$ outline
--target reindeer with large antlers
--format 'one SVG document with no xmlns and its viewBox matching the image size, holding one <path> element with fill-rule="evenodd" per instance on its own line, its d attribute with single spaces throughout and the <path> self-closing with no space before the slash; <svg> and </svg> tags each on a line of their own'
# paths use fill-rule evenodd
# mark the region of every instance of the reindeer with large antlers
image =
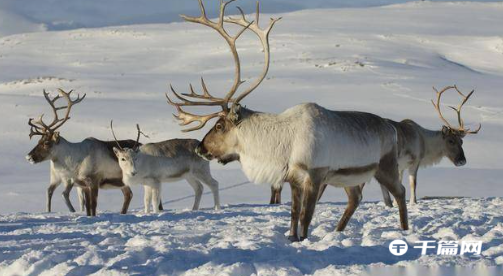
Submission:
<svg viewBox="0 0 503 276">
<path fill-rule="evenodd" d="M 461 110 L 464 105 L 470 98 L 474 92 L 474 89 L 467 95 L 464 94 L 455 86 L 448 86 L 439 91 L 435 87 L 436 97 L 436 101 L 431 101 L 444 125 L 441 130 L 436 131 L 423 128 L 418 124 L 413 121 L 408 119 L 400 122 L 390 121 L 398 131 L 399 159 L 399 163 L 400 180 L 402 179 L 403 171 L 407 169 L 409 174 L 409 182 L 411 190 L 410 204 L 417 203 L 416 189 L 417 187 L 417 175 L 419 167 L 426 167 L 438 164 L 445 156 L 456 166 L 462 166 L 466 164 L 466 158 L 462 147 L 463 143 L 463 138 L 468 134 L 477 134 L 481 128 L 481 124 L 473 131 L 465 127 L 464 121 L 461 117 Z M 454 126 L 449 123 L 442 114 L 441 107 L 441 98 L 444 92 L 454 89 L 462 98 L 461 103 L 456 107 L 450 106 L 456 113 L 458 122 L 458 126 Z M 382 187 L 385 204 L 392 207 L 392 201 L 386 188 Z"/>
<path fill-rule="evenodd" d="M 195 153 L 195 149 L 200 141 L 193 139 L 173 139 L 155 143 L 150 143 L 142 145 L 137 144 L 131 148 L 127 147 L 123 147 L 118 143 L 113 149 L 118 159 L 123 174 L 122 179 L 127 186 L 140 185 L 144 185 L 144 203 L 145 213 L 149 213 L 151 205 L 155 214 L 160 210 L 158 207 L 161 202 L 161 183 L 166 182 L 173 182 L 184 179 L 189 183 L 194 190 L 195 197 L 193 209 L 198 211 L 203 191 L 203 186 L 201 182 L 209 187 L 214 197 L 214 207 L 216 210 L 220 209 L 219 184 L 211 175 L 209 162 L 203 159 Z M 137 124 L 138 141 L 142 132 Z M 117 141 L 113 129 L 111 121 L 111 126 L 113 137 Z"/>
<path fill-rule="evenodd" d="M 43 94 L 52 109 L 54 117 L 53 121 L 47 125 L 43 120 L 43 114 L 37 120 L 30 118 L 28 123 L 31 128 L 29 138 L 37 135 L 41 137 L 36 146 L 26 157 L 29 162 L 34 164 L 49 160 L 51 161 L 50 185 L 47 191 L 47 211 L 51 212 L 51 201 L 53 193 L 57 186 L 64 182 L 65 188 L 63 195 L 66 203 L 71 212 L 75 212 L 69 198 L 69 194 L 74 184 L 81 188 L 84 194 L 87 215 L 96 215 L 98 188 L 120 188 L 124 195 L 124 202 L 121 213 L 126 214 L 132 195 L 132 190 L 121 181 L 122 173 L 112 149 L 115 143 L 102 141 L 92 138 L 88 138 L 78 143 L 72 143 L 63 138 L 57 130 L 68 120 L 72 107 L 82 101 L 85 96 L 72 100 L 71 95 L 72 91 L 68 92 L 58 89 L 58 95 L 51 99 L 50 95 L 43 90 Z M 130 140 L 118 141 L 124 147 L 131 147 L 135 141 Z M 63 98 L 67 101 L 66 105 L 57 107 L 56 103 L 59 98 Z M 66 110 L 64 117 L 60 118 L 58 114 L 59 110 Z M 82 207 L 82 194 L 78 192 Z"/>
<path fill-rule="evenodd" d="M 272 114 L 257 112 L 241 106 L 240 102 L 254 90 L 266 76 L 269 66 L 270 51 L 268 36 L 277 19 L 272 19 L 264 30 L 259 27 L 259 15 L 258 4 L 255 21 L 248 21 L 242 11 L 240 18 L 225 18 L 224 13 L 228 2 L 221 2 L 218 22 L 208 20 L 201 0 L 199 0 L 202 15 L 198 17 L 182 16 L 186 21 L 202 24 L 218 32 L 225 40 L 229 46 L 235 62 L 235 77 L 232 87 L 222 99 L 210 95 L 203 80 L 203 94 L 198 94 L 190 87 L 190 94 L 179 94 L 171 87 L 172 92 L 179 101 L 175 102 L 168 97 L 168 102 L 178 110 L 176 117 L 184 126 L 197 121 L 197 126 L 184 130 L 189 131 L 200 129 L 212 118 L 218 118 L 216 124 L 206 135 L 196 149 L 197 153 L 208 160 L 215 159 L 224 164 L 233 161 L 239 161 L 246 176 L 252 181 L 258 183 L 270 183 L 277 188 L 284 182 L 289 182 L 292 190 L 291 226 L 289 240 L 298 241 L 307 238 L 309 225 L 313 216 L 320 186 L 324 183 L 345 188 L 349 200 L 347 208 L 337 227 L 338 232 L 343 230 L 360 202 L 360 189 L 358 185 L 369 180 L 374 176 L 391 191 L 399 204 L 401 229 L 408 230 L 407 211 L 405 200 L 405 190 L 399 181 L 397 158 L 396 129 L 384 119 L 370 113 L 330 111 L 314 103 L 297 105 L 279 114 Z M 241 78 L 239 57 L 236 48 L 236 41 L 245 30 L 251 30 L 260 40 L 264 51 L 265 59 L 263 72 L 253 84 L 238 96 L 234 97 L 235 93 L 243 82 Z M 183 111 L 183 106 L 218 106 L 222 110 L 212 114 L 201 116 Z M 224 23 L 234 24 L 243 28 L 232 37 L 224 28 Z M 300 239 L 297 232 L 300 218 Z"/>
</svg>

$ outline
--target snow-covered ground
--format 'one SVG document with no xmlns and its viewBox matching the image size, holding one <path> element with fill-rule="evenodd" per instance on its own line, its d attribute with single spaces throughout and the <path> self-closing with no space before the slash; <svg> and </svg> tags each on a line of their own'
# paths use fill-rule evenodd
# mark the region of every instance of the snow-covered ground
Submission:
<svg viewBox="0 0 503 276">
<path fill-rule="evenodd" d="M 453 3 L 417 2 L 380 7 L 325 9 L 331 1 L 314 1 L 312 6 L 301 4 L 309 1 L 294 1 L 299 7 L 283 7 L 280 1 L 262 2 L 265 11 L 297 11 L 271 15 L 283 17 L 271 34 L 271 68 L 267 79 L 244 103 L 251 108 L 268 112 L 278 112 L 301 102 L 316 102 L 328 108 L 343 110 L 364 110 L 397 120 L 410 118 L 428 128 L 441 128 L 441 123 L 429 101 L 435 95 L 430 87 L 457 84 L 463 91 L 477 90 L 463 112 L 468 124 L 483 123 L 480 134 L 466 137 L 464 147 L 468 164 L 460 169 L 447 162 L 419 172 L 418 196 L 464 196 L 478 199 L 425 201 L 410 210 L 412 231 L 398 232 L 397 210 L 382 207 L 379 188 L 374 183 L 365 187 L 364 200 L 344 234 L 334 233 L 333 229 L 344 208 L 345 194 L 341 189 L 329 189 L 315 215 L 310 240 L 292 245 L 285 239 L 289 218 L 289 204 L 278 207 L 263 206 L 269 199 L 269 187 L 249 184 L 235 163 L 224 167 L 213 163 L 214 177 L 220 181 L 222 202 L 228 205 L 221 211 L 188 211 L 193 199 L 191 187 L 183 182 L 164 185 L 163 200 L 169 210 L 158 216 L 141 214 L 142 190 L 135 188 L 131 215 L 117 216 L 123 196 L 119 191 L 100 191 L 99 204 L 100 216 L 92 219 L 69 214 L 58 196 L 52 201 L 56 214 L 42 213 L 45 203 L 49 164 L 29 165 L 23 158 L 36 142 L 28 139 L 27 119 L 49 110 L 42 96 L 42 88 L 53 92 L 59 87 L 87 94 L 86 100 L 74 108 L 72 118 L 60 131 L 69 141 L 79 141 L 89 136 L 111 140 L 109 121 L 113 118 L 117 134 L 122 138 L 134 138 L 136 121 L 150 137 L 142 142 L 156 141 L 177 137 L 202 137 L 206 131 L 184 134 L 171 115 L 175 111 L 163 99 L 170 82 L 181 92 L 191 82 L 197 85 L 202 74 L 212 92 L 224 91 L 232 82 L 233 63 L 225 43 L 213 32 L 200 26 L 182 23 L 140 25 L 136 23 L 169 22 L 137 19 L 142 12 L 124 4 L 122 14 L 114 9 L 121 1 L 111 1 L 109 17 L 84 12 L 91 4 L 105 12 L 107 7 L 94 1 L 80 1 L 81 5 L 46 0 L 42 1 L 0 1 L 0 123 L 0 268 L 0 273 L 37 274 L 49 268 L 47 276 L 66 271 L 71 275 L 107 270 L 144 274 L 159 273 L 177 274 L 187 270 L 194 274 L 212 274 L 249 275 L 257 272 L 265 274 L 349 274 L 397 263 L 409 268 L 415 265 L 457 265 L 492 271 L 486 267 L 503 264 L 503 216 L 502 212 L 503 136 L 503 33 L 503 3 Z M 427 238 L 438 240 L 448 236 L 456 239 L 480 238 L 484 241 L 483 256 L 466 258 L 409 255 L 394 258 L 387 250 L 387 242 L 402 237 L 410 242 Z M 246 81 L 260 73 L 262 62 L 260 48 L 253 35 L 244 35 L 238 44 Z M 195 1 L 176 1 L 171 10 L 195 15 L 199 12 Z M 210 194 L 203 196 L 202 207 L 213 205 Z M 42 5 L 46 1 L 58 7 L 52 13 Z M 449 94 L 445 103 L 456 104 L 459 98 Z M 289 187 L 283 191 L 284 202 L 290 201 Z M 164 10 L 159 2 L 152 1 L 160 15 Z M 244 10 L 252 12 L 252 3 L 245 1 Z M 93 21 L 89 14 L 102 18 L 103 22 Z M 80 26 L 95 27 L 91 29 L 74 29 Z M 146 3 L 144 9 L 156 10 Z"/>
<path fill-rule="evenodd" d="M 345 206 L 341 203 L 323 203 L 318 206 L 317 214 L 311 225 L 312 231 L 311 237 L 301 243 L 292 244 L 284 237 L 289 228 L 289 205 L 275 206 L 255 204 L 244 204 L 229 206 L 220 211 L 204 210 L 195 212 L 186 210 L 167 211 L 159 215 L 105 213 L 96 218 L 91 218 L 68 214 L 35 214 L 21 213 L 2 216 L 0 220 L 2 262 L 0 268 L 6 276 L 24 271 L 23 275 L 87 275 L 95 272 L 99 275 L 218 275 L 353 275 L 380 272 L 385 275 L 387 265 L 398 265 L 405 273 L 424 266 L 427 273 L 417 275 L 453 275 L 455 265 L 466 268 L 456 270 L 470 272 L 464 275 L 488 275 L 487 271 L 499 276 L 503 271 L 502 267 L 487 267 L 503 263 L 503 227 L 501 213 L 503 202 L 501 198 L 486 199 L 464 199 L 424 201 L 410 210 L 411 230 L 404 232 L 398 230 L 399 221 L 395 209 L 389 209 L 382 203 L 367 202 L 359 207 L 346 231 L 342 233 L 334 233 L 334 228 Z M 412 244 L 419 240 L 438 240 L 442 239 L 469 240 L 481 239 L 485 243 L 481 256 L 438 256 L 431 253 L 420 258 L 420 250 L 416 250 L 399 257 L 389 254 L 387 243 L 395 239 L 403 239 Z M 443 270 L 432 268 L 432 264 L 444 266 Z"/>
</svg>

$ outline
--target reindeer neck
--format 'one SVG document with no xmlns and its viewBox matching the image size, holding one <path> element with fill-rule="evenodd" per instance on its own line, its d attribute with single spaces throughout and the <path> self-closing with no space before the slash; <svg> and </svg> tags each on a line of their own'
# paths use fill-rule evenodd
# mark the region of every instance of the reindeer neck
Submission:
<svg viewBox="0 0 503 276">
<path fill-rule="evenodd" d="M 445 144 L 443 140 L 442 131 L 436 131 L 425 129 L 422 130 L 425 144 L 425 151 L 424 156 L 421 162 L 421 166 L 429 166 L 434 165 L 440 162 L 445 155 Z"/>
<path fill-rule="evenodd" d="M 81 156 L 79 156 L 82 151 L 82 142 L 78 143 L 72 143 L 60 136 L 58 144 L 54 145 L 53 148 L 51 156 L 51 161 L 55 163 L 59 163 L 62 162 L 67 159 L 71 155 L 73 159 L 77 159 Z"/>
<path fill-rule="evenodd" d="M 255 113 L 250 116 L 243 119 L 239 125 L 235 129 L 237 137 L 237 150 L 243 170 L 248 179 L 256 183 L 268 183 L 275 184 L 282 183 L 286 176 L 287 172 L 285 168 L 291 151 L 293 136 L 295 126 L 287 122 L 282 123 L 281 119 L 281 115 L 262 113 Z"/>
</svg>

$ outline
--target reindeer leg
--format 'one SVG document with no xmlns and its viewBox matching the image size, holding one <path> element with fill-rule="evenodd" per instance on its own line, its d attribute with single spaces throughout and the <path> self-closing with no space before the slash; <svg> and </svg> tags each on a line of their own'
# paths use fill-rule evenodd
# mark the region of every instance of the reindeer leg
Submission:
<svg viewBox="0 0 503 276">
<path fill-rule="evenodd" d="M 327 188 L 328 184 L 322 184 L 319 191 L 317 199 L 317 201 L 319 201 L 324 193 L 325 189 Z"/>
<path fill-rule="evenodd" d="M 152 188 L 151 186 L 152 191 L 152 195 L 151 202 L 154 214 L 155 213 L 159 213 L 159 208 L 161 188 L 161 183 L 157 182 Z"/>
<path fill-rule="evenodd" d="M 91 202 L 91 214 L 92 216 L 96 216 L 97 214 L 97 203 L 99 187 L 95 185 L 91 186 L 91 197 L 92 201 Z"/>
<path fill-rule="evenodd" d="M 365 187 L 366 183 L 363 183 L 359 185 L 361 192 L 363 192 L 363 188 Z"/>
<path fill-rule="evenodd" d="M 408 222 L 407 209 L 405 197 L 405 190 L 404 186 L 400 183 L 399 178 L 399 174 L 397 162 L 396 157 L 396 153 L 392 152 L 383 157 L 380 161 L 378 171 L 376 172 L 375 177 L 380 184 L 385 186 L 391 193 L 394 197 L 397 203 L 399 210 L 401 226 L 402 230 L 408 230 Z"/>
<path fill-rule="evenodd" d="M 207 185 L 210 189 L 213 195 L 214 204 L 214 208 L 215 210 L 219 210 L 221 209 L 219 193 L 219 185 L 218 181 L 213 178 L 210 173 L 209 169 L 208 167 L 208 171 L 199 172 L 195 172 L 194 175 L 200 182 L 202 182 Z"/>
<path fill-rule="evenodd" d="M 85 211 L 85 194 L 84 190 L 80 187 L 77 186 L 77 191 L 80 207 L 80 211 L 83 212 Z"/>
<path fill-rule="evenodd" d="M 298 232 L 298 228 L 299 218 L 301 207 L 301 187 L 297 183 L 291 182 L 290 183 L 292 197 L 291 214 L 291 222 L 290 233 L 288 239 L 292 242 L 297 242 L 299 241 Z"/>
<path fill-rule="evenodd" d="M 337 226 L 336 231 L 343 231 L 352 216 L 357 208 L 362 198 L 360 186 L 356 186 L 352 187 L 346 187 L 344 188 L 347 194 L 348 198 L 348 203 L 345 211 Z"/>
<path fill-rule="evenodd" d="M 269 205 L 270 204 L 281 204 L 281 198 L 282 186 L 277 187 L 271 186 L 271 196 Z"/>
<path fill-rule="evenodd" d="M 409 202 L 410 205 L 414 205 L 417 204 L 416 190 L 417 184 L 417 176 L 419 165 L 418 163 L 416 166 L 410 168 L 409 171 L 409 179 L 411 190 L 411 192 L 410 190 L 411 196 Z"/>
<path fill-rule="evenodd" d="M 145 214 L 151 213 L 150 212 L 150 207 L 152 195 L 151 187 L 147 185 L 144 185 L 144 210 Z"/>
<path fill-rule="evenodd" d="M 200 203 L 204 187 L 203 186 L 198 180 L 190 176 L 186 178 L 187 182 L 189 183 L 194 190 L 195 194 L 195 198 L 194 203 L 192 210 L 198 210 L 199 208 Z"/>
<path fill-rule="evenodd" d="M 385 205 L 388 207 L 393 207 L 392 199 L 391 198 L 388 190 L 385 185 L 380 185 L 380 186 L 382 193 Z"/>
<path fill-rule="evenodd" d="M 121 214 L 127 214 L 128 208 L 132 199 L 133 195 L 133 193 L 129 186 L 124 185 L 121 189 L 122 192 L 124 197 L 123 208 L 122 206 Z"/>
<path fill-rule="evenodd" d="M 59 180 L 57 181 L 52 181 L 47 190 L 46 210 L 46 212 L 51 212 L 51 207 L 52 197 L 55 189 L 60 185 L 60 181 Z"/>
<path fill-rule="evenodd" d="M 70 193 L 73 187 L 73 183 L 69 180 L 66 180 L 65 183 L 65 188 L 62 194 L 63 197 L 68 208 L 71 213 L 75 212 L 75 210 L 70 200 Z"/>
<path fill-rule="evenodd" d="M 279 187 L 280 188 L 276 190 L 275 199 L 275 204 L 281 204 L 281 195 L 283 186 L 282 185 Z"/>
<path fill-rule="evenodd" d="M 275 201 L 276 192 L 276 188 L 273 186 L 271 186 L 271 195 L 269 204 L 272 205 L 272 204 L 276 204 Z"/>
<path fill-rule="evenodd" d="M 311 177 L 308 177 L 303 185 L 303 189 L 302 206 L 300 216 L 301 228 L 301 232 L 300 241 L 306 239 L 308 235 L 308 229 L 314 213 L 320 187 L 320 183 L 317 181 L 313 181 Z"/>
<path fill-rule="evenodd" d="M 86 187 L 82 189 L 84 190 L 83 191 L 85 196 L 86 214 L 87 216 L 91 216 L 91 210 L 92 206 L 91 205 L 91 191 L 90 187 Z"/>
</svg>

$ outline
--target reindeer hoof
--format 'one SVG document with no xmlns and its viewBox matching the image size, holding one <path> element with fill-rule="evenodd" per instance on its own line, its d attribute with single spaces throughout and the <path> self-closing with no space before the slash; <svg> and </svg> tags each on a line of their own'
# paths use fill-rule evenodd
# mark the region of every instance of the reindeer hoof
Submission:
<svg viewBox="0 0 503 276">
<path fill-rule="evenodd" d="M 288 240 L 293 243 L 294 242 L 299 242 L 299 238 L 296 236 L 288 236 Z"/>
</svg>

